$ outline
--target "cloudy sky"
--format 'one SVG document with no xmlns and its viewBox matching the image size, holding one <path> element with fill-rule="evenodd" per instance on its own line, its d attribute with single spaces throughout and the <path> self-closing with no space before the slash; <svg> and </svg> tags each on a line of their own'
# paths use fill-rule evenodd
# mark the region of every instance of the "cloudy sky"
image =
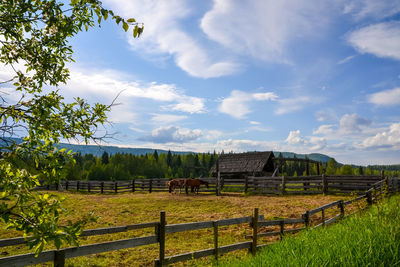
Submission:
<svg viewBox="0 0 400 267">
<path fill-rule="evenodd" d="M 109 119 L 114 123 L 108 129 L 117 134 L 108 144 L 117 145 L 203 152 L 212 151 L 290 151 L 300 153 L 320 152 L 336 158 L 339 162 L 361 164 L 400 164 L 400 0 L 394 0 L 280 0 L 205 0 L 201 1 L 189 0 L 103 0 L 104 6 L 127 18 L 133 17 L 146 25 L 141 39 L 134 39 L 113 22 L 103 23 L 101 27 L 80 34 L 72 40 L 76 63 L 70 65 L 71 79 L 61 90 L 67 98 L 78 96 L 108 104 L 121 92 Z"/>
</svg>

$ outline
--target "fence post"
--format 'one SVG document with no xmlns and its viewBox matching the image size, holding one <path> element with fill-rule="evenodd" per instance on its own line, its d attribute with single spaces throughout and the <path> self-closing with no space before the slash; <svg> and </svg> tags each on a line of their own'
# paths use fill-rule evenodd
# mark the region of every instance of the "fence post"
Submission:
<svg viewBox="0 0 400 267">
<path fill-rule="evenodd" d="M 219 168 L 219 159 L 217 159 L 216 166 L 217 177 L 216 182 L 216 195 L 219 196 L 220 194 L 220 180 L 221 178 Z"/>
<path fill-rule="evenodd" d="M 280 240 L 282 241 L 284 233 L 284 226 L 285 224 L 283 218 L 280 222 Z"/>
<path fill-rule="evenodd" d="M 340 200 L 339 204 L 338 204 L 340 211 L 340 217 L 343 218 L 344 218 L 345 213 L 345 209 L 343 200 Z"/>
<path fill-rule="evenodd" d="M 55 186 L 55 190 L 58 191 L 59 189 L 59 183 L 56 183 Z"/>
<path fill-rule="evenodd" d="M 135 179 L 133 179 L 132 182 L 132 192 L 135 192 Z"/>
<path fill-rule="evenodd" d="M 118 193 L 118 182 L 115 182 L 114 185 L 114 189 L 115 193 Z"/>
<path fill-rule="evenodd" d="M 161 211 L 160 214 L 160 221 L 158 229 L 158 233 L 159 251 L 159 258 L 157 262 L 156 260 L 156 266 L 163 266 L 165 257 L 165 232 L 166 220 L 166 216 L 165 211 Z"/>
<path fill-rule="evenodd" d="M 322 209 L 321 212 L 322 226 L 325 226 L 325 209 Z"/>
<path fill-rule="evenodd" d="M 372 195 L 372 191 L 370 190 L 369 189 L 366 193 L 367 197 L 367 201 L 368 205 L 372 205 L 373 204 Z"/>
<path fill-rule="evenodd" d="M 326 193 L 327 195 L 328 189 L 328 185 L 327 180 L 325 174 L 322 174 L 322 187 L 324 196 Z"/>
<path fill-rule="evenodd" d="M 309 216 L 310 218 L 309 213 L 309 211 L 308 210 L 303 214 L 304 224 L 305 222 L 305 227 L 308 228 L 309 226 Z"/>
<path fill-rule="evenodd" d="M 286 180 L 285 176 L 282 176 L 282 194 L 283 196 L 286 192 Z"/>
<path fill-rule="evenodd" d="M 152 184 L 153 180 L 151 178 L 149 181 L 149 193 L 152 193 Z"/>
<path fill-rule="evenodd" d="M 255 208 L 254 211 L 254 215 L 252 219 L 252 225 L 253 231 L 252 240 L 251 252 L 254 256 L 256 254 L 257 246 L 258 222 L 259 212 L 258 208 Z"/>
<path fill-rule="evenodd" d="M 88 181 L 88 191 L 90 194 L 91 190 L 91 183 L 92 182 Z"/>
<path fill-rule="evenodd" d="M 214 237 L 214 246 L 215 260 L 219 261 L 218 260 L 219 253 L 218 246 L 218 221 L 213 221 Z"/>
<path fill-rule="evenodd" d="M 389 194 L 390 192 L 389 181 L 389 177 L 387 177 L 389 176 L 385 177 L 385 188 L 386 194 Z"/>
<path fill-rule="evenodd" d="M 54 259 L 54 267 L 64 267 L 65 265 L 65 250 L 57 250 L 56 252 L 55 250 Z"/>
<path fill-rule="evenodd" d="M 100 184 L 101 190 L 101 194 L 105 193 L 104 192 L 104 182 L 101 182 Z"/>
<path fill-rule="evenodd" d="M 246 194 L 248 191 L 248 177 L 249 176 L 245 175 L 245 187 L 244 190 Z"/>
<path fill-rule="evenodd" d="M 68 191 L 68 187 L 69 183 L 67 179 L 66 181 L 65 188 L 66 191 Z"/>
<path fill-rule="evenodd" d="M 78 191 L 79 191 L 80 185 L 80 181 L 77 181 L 77 186 L 76 184 L 77 190 Z"/>
</svg>

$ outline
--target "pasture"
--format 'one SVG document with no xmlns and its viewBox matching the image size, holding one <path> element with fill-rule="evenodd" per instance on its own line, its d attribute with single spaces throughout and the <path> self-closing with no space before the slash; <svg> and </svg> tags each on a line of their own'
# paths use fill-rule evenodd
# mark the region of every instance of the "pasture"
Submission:
<svg viewBox="0 0 400 267">
<path fill-rule="evenodd" d="M 219 266 L 229 267 L 268 266 L 398 266 L 400 262 L 400 245 L 399 241 L 400 231 L 400 226 L 398 222 L 400 218 L 400 196 L 396 195 L 382 200 L 376 205 L 372 206 L 364 212 L 353 215 L 345 219 L 339 223 L 326 228 L 320 228 L 302 232 L 298 236 L 285 238 L 282 242 L 274 244 L 265 249 L 261 249 L 255 257 L 249 256 L 244 260 L 236 260 L 231 258 L 227 258 L 221 262 L 219 262 Z"/>
<path fill-rule="evenodd" d="M 101 216 L 98 221 L 90 224 L 86 228 L 98 228 L 148 222 L 159 220 L 160 210 L 166 211 L 166 219 L 169 224 L 213 220 L 246 216 L 251 216 L 253 209 L 257 206 L 266 219 L 289 218 L 298 218 L 305 210 L 314 208 L 337 200 L 351 198 L 346 196 L 323 195 L 303 196 L 247 196 L 240 194 L 233 194 L 218 196 L 201 194 L 195 195 L 160 193 L 143 193 L 109 194 L 102 195 L 96 194 L 87 194 L 68 192 L 49 192 L 65 198 L 65 206 L 70 212 L 63 218 L 74 220 L 93 210 L 96 216 Z M 154 261 L 158 256 L 158 248 L 156 244 L 147 246 L 104 253 L 91 256 L 74 258 L 66 261 L 67 266 L 154 266 Z M 166 238 L 166 255 L 173 255 L 213 247 L 212 231 L 208 229 L 181 233 L 169 234 Z M 248 224 L 221 227 L 219 241 L 223 245 L 237 242 L 246 241 L 245 236 L 251 234 L 251 230 Z M 81 245 L 141 236 L 152 233 L 155 229 L 146 229 L 144 230 L 134 230 L 129 232 L 82 238 Z M 29 252 L 25 244 L 11 247 L 1 248 L 0 252 L 2 256 L 8 256 Z M 0 231 L 0 239 L 20 236 L 18 232 L 6 230 L 3 226 Z M 197 265 L 210 265 L 214 260 L 211 257 L 195 261 Z M 246 255 L 247 251 L 241 251 L 228 254 L 240 257 Z M 180 263 L 176 266 L 181 266 L 186 263 Z M 271 236 L 263 240 L 271 240 Z M 53 248 L 49 245 L 46 249 Z"/>
</svg>

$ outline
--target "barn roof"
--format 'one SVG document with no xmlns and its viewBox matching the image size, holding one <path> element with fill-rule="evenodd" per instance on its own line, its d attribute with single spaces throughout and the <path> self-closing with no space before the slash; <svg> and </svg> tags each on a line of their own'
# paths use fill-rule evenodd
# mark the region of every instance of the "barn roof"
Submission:
<svg viewBox="0 0 400 267">
<path fill-rule="evenodd" d="M 218 160 L 219 162 L 219 171 L 222 173 L 245 173 L 262 172 L 267 164 L 269 159 L 274 157 L 272 150 L 267 152 L 252 152 L 232 154 L 224 154 L 220 155 Z M 211 172 L 214 173 L 216 172 L 216 164 L 211 168 Z"/>
</svg>

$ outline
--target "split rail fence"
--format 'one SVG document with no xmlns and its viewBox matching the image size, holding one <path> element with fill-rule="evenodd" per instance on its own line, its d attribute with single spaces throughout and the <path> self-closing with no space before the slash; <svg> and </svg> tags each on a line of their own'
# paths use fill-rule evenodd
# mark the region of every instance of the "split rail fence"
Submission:
<svg viewBox="0 0 400 267">
<path fill-rule="evenodd" d="M 291 177 L 286 176 L 276 177 L 251 177 L 251 176 L 240 178 L 221 178 L 217 187 L 217 179 L 213 177 L 205 178 L 201 178 L 209 183 L 209 189 L 202 185 L 200 192 L 215 193 L 218 195 L 222 192 L 238 192 L 282 195 L 287 194 L 336 194 L 340 193 L 347 194 L 353 192 L 361 194 L 370 188 L 375 183 L 384 179 L 384 174 L 375 176 L 353 176 L 323 175 Z M 150 179 L 138 179 L 126 181 L 63 181 L 59 184 L 55 185 L 45 185 L 40 187 L 40 189 L 57 190 L 72 190 L 99 193 L 145 192 L 167 192 L 168 188 L 166 184 L 169 180 L 168 178 L 154 178 Z"/>
<path fill-rule="evenodd" d="M 285 234 L 298 232 L 304 229 L 325 226 L 345 217 L 345 210 L 347 206 L 356 203 L 362 204 L 366 200 L 367 206 L 372 204 L 388 193 L 400 192 L 398 178 L 386 179 L 373 183 L 370 188 L 362 195 L 354 199 L 347 201 L 339 200 L 312 210 L 308 210 L 299 218 L 295 218 L 275 220 L 264 220 L 264 216 L 259 214 L 258 208 L 255 208 L 252 216 L 219 220 L 177 224 L 167 224 L 165 211 L 161 211 L 159 221 L 115 227 L 87 230 L 83 231 L 82 236 L 100 235 L 153 227 L 154 229 L 154 234 L 147 236 L 80 246 L 61 249 L 44 251 L 36 257 L 33 253 L 0 258 L 0 266 L 23 266 L 53 261 L 55 266 L 64 266 L 66 258 L 70 258 L 141 246 L 158 243 L 159 245 L 159 258 L 155 260 L 155 266 L 162 266 L 178 262 L 210 256 L 214 256 L 217 261 L 220 255 L 233 251 L 243 249 L 247 249 L 254 255 L 258 248 L 269 245 L 270 243 L 262 244 L 257 240 L 261 237 L 272 236 L 280 236 L 280 239 L 284 238 Z M 212 228 L 213 230 L 214 247 L 198 251 L 190 252 L 178 255 L 165 256 L 165 240 L 167 234 Z M 249 224 L 252 230 L 252 235 L 244 236 L 251 240 L 223 246 L 219 246 L 218 237 L 218 227 L 238 224 Z M 23 237 L 7 239 L 0 240 L 0 247 L 12 246 L 25 243 L 26 241 Z M 328 218 L 326 211 L 330 209 L 337 209 L 338 213 L 332 217 Z M 312 216 L 321 213 L 321 217 L 316 218 Z M 291 225 L 297 227 L 288 229 L 286 225 Z M 271 226 L 274 229 L 264 229 Z"/>
</svg>

